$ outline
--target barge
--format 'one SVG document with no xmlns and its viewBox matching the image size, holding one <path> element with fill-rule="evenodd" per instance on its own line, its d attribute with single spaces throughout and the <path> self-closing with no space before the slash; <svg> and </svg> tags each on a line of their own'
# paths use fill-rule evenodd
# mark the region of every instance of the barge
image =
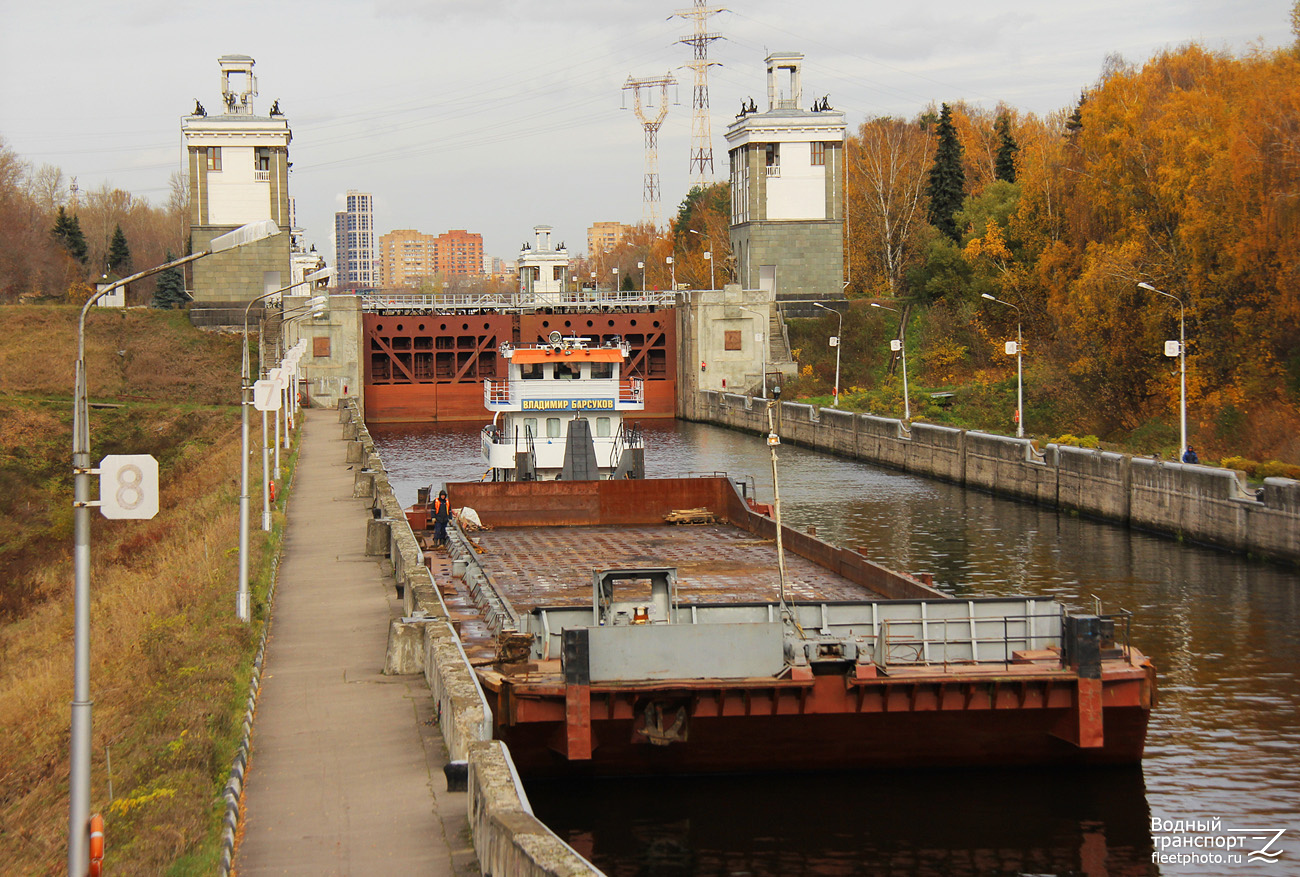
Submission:
<svg viewBox="0 0 1300 877">
<path fill-rule="evenodd" d="M 1140 762 L 1156 688 L 1154 664 L 1129 642 L 1128 615 L 1074 611 L 1049 597 L 955 599 L 922 578 L 886 569 L 851 547 L 838 547 L 781 525 L 773 507 L 758 503 L 746 483 L 724 477 L 643 479 L 623 468 L 620 476 L 536 481 L 515 469 L 511 479 L 445 484 L 459 517 L 448 544 L 454 574 L 437 582 L 493 713 L 494 729 L 524 776 L 598 775 L 1008 765 L 1114 765 Z M 406 514 L 428 551 L 429 506 L 421 501 Z M 572 399 L 582 396 L 583 379 L 570 378 L 565 387 Z M 573 422 L 590 416 L 580 405 L 570 411 Z"/>
</svg>

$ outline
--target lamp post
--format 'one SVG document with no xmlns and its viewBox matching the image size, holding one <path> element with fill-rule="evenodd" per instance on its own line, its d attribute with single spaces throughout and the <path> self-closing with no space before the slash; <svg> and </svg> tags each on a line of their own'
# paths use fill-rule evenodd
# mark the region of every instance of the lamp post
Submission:
<svg viewBox="0 0 1300 877">
<path fill-rule="evenodd" d="M 642 278 L 641 290 L 644 295 L 646 289 L 645 276 L 645 265 L 644 261 L 638 261 L 637 266 L 642 272 Z"/>
<path fill-rule="evenodd" d="M 289 368 L 286 374 L 285 398 L 283 408 L 284 431 L 285 439 L 284 445 L 287 451 L 289 445 L 289 436 L 298 395 L 295 380 L 299 358 L 302 351 L 302 341 L 287 351 L 281 366 L 288 364 Z M 282 319 L 281 335 L 284 336 L 290 323 L 308 316 L 315 317 L 324 311 L 328 303 L 328 296 L 317 296 L 312 298 L 303 306 L 296 308 L 291 312 L 286 312 Z M 279 456 L 277 447 L 276 469 L 278 478 L 279 468 Z"/>
<path fill-rule="evenodd" d="M 262 529 L 268 532 L 271 528 L 269 463 L 270 455 L 268 441 L 267 414 L 263 410 L 262 415 L 263 485 L 263 502 Z M 327 267 L 307 275 L 301 280 L 283 287 L 271 293 L 266 294 L 263 298 L 285 293 L 292 289 L 332 277 L 334 268 Z M 275 465 L 276 477 L 279 478 L 279 433 L 280 417 L 277 412 L 275 420 L 276 431 L 275 442 Z M 262 360 L 262 335 L 259 330 L 259 350 L 258 379 L 262 378 L 264 371 Z M 246 307 L 245 322 L 245 352 L 247 347 L 247 321 L 248 311 Z M 318 298 L 327 302 L 325 297 Z"/>
<path fill-rule="evenodd" d="M 762 397 L 765 401 L 768 397 L 766 376 L 767 377 L 766 367 L 767 361 L 767 332 L 755 333 L 760 346 L 763 359 L 762 366 Z M 740 306 L 739 309 L 750 313 L 762 319 L 764 315 L 752 309 Z M 768 319 L 770 325 L 770 313 Z"/>
<path fill-rule="evenodd" d="M 675 269 L 674 257 L 670 255 L 666 257 L 666 264 L 671 268 L 671 291 L 676 292 Z"/>
<path fill-rule="evenodd" d="M 1183 302 L 1179 297 L 1158 289 L 1146 282 L 1138 282 L 1138 287 L 1172 299 L 1178 303 L 1180 310 L 1180 333 L 1178 345 L 1178 353 L 1180 372 L 1180 440 L 1179 461 L 1187 450 L 1186 397 L 1185 340 L 1185 314 Z M 1168 343 L 1165 350 L 1168 356 Z"/>
<path fill-rule="evenodd" d="M 904 419 L 910 421 L 910 396 L 908 388 L 905 345 L 905 325 L 902 319 L 902 313 L 896 309 L 872 301 L 871 306 L 900 314 L 900 337 L 891 341 L 891 348 L 899 351 L 902 364 L 903 388 L 905 406 Z"/>
<path fill-rule="evenodd" d="M 613 290 L 616 298 L 619 291 L 619 285 L 618 281 L 619 275 L 619 268 L 616 266 L 612 268 L 613 286 Z"/>
<path fill-rule="evenodd" d="M 74 695 L 71 705 L 68 844 L 67 861 L 69 877 L 82 877 L 89 868 L 89 827 L 92 702 L 90 698 L 90 476 L 92 472 L 90 461 L 89 411 L 85 359 L 85 321 L 89 308 L 101 297 L 134 281 L 212 254 L 264 239 L 280 232 L 272 221 L 260 221 L 213 238 L 207 249 L 147 270 L 111 284 L 91 295 L 80 311 L 74 379 L 73 453 L 74 495 Z"/>
<path fill-rule="evenodd" d="M 829 308 L 815 301 L 813 304 L 817 307 L 835 314 L 839 320 L 839 326 L 837 330 L 837 335 L 832 340 L 832 344 L 836 349 L 836 372 L 834 390 L 834 404 L 838 407 L 838 394 L 840 374 L 840 352 L 842 344 L 842 313 L 835 309 Z"/>
<path fill-rule="evenodd" d="M 710 289 L 716 289 L 716 286 L 712 254 L 711 236 L 707 236 L 696 230 L 692 229 L 687 229 L 688 232 L 705 238 L 709 248 L 703 254 L 704 259 L 710 263 Z"/>
<path fill-rule="evenodd" d="M 997 298 L 987 293 L 983 293 L 982 298 L 1013 308 L 1017 314 L 1017 340 L 1015 344 L 1015 354 L 1017 358 L 1017 438 L 1024 438 L 1023 398 L 1021 314 L 1019 307 L 1015 305 Z M 1011 353 L 1011 349 L 1006 352 Z"/>
</svg>

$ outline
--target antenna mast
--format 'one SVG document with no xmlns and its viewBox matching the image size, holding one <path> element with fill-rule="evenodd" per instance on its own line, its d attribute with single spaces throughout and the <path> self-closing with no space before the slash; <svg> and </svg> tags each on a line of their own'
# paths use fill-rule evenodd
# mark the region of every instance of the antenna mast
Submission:
<svg viewBox="0 0 1300 877">
<path fill-rule="evenodd" d="M 722 38 L 721 34 L 708 32 L 707 23 L 710 15 L 728 10 L 721 7 L 709 7 L 705 0 L 694 0 L 693 8 L 676 11 L 673 17 L 694 20 L 694 34 L 682 38 L 677 42 L 693 47 L 694 60 L 688 65 L 694 72 L 692 138 L 690 158 L 690 174 L 698 185 L 707 185 L 713 177 L 714 172 L 707 78 L 707 69 L 719 63 L 708 61 L 708 46 L 712 41 Z"/>
<path fill-rule="evenodd" d="M 664 77 L 636 80 L 630 74 L 623 88 L 624 92 L 633 91 L 635 114 L 643 126 L 645 134 L 645 162 L 642 221 L 658 227 L 660 194 L 658 163 L 657 133 L 668 111 L 668 87 L 678 84 L 669 72 Z M 652 118 L 645 110 L 653 107 L 653 90 L 659 88 L 660 101 L 658 110 Z M 648 93 L 643 106 L 642 89 L 646 89 Z"/>
</svg>

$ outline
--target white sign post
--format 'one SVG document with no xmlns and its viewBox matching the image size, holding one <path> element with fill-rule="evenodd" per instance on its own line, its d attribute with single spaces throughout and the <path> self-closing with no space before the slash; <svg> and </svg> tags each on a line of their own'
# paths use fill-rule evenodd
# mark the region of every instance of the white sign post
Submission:
<svg viewBox="0 0 1300 877">
<path fill-rule="evenodd" d="M 100 511 L 103 516 L 110 519 L 153 519 L 159 510 L 159 473 L 157 460 L 150 455 L 109 455 L 104 457 L 99 466 L 100 480 Z"/>
</svg>

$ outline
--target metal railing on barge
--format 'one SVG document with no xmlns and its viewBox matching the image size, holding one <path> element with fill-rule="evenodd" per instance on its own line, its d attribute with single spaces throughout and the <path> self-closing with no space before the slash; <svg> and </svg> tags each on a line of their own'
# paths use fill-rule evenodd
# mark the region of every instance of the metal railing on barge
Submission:
<svg viewBox="0 0 1300 877">
<path fill-rule="evenodd" d="M 929 668 L 942 672 L 955 668 L 1001 666 L 1025 663 L 1046 667 L 1066 666 L 1066 608 L 1052 597 L 999 598 L 987 597 L 976 599 L 796 602 L 788 603 L 810 661 L 841 660 L 870 662 L 881 668 Z M 558 657 L 563 629 L 593 624 L 591 607 L 539 607 L 522 618 L 522 631 L 534 634 L 534 658 Z M 681 604 L 673 609 L 673 624 L 773 624 L 781 619 L 780 603 Z M 1123 611 L 1100 617 L 1109 630 L 1102 641 L 1112 642 L 1119 632 L 1118 656 L 1132 663 L 1130 643 L 1130 613 Z"/>
</svg>

